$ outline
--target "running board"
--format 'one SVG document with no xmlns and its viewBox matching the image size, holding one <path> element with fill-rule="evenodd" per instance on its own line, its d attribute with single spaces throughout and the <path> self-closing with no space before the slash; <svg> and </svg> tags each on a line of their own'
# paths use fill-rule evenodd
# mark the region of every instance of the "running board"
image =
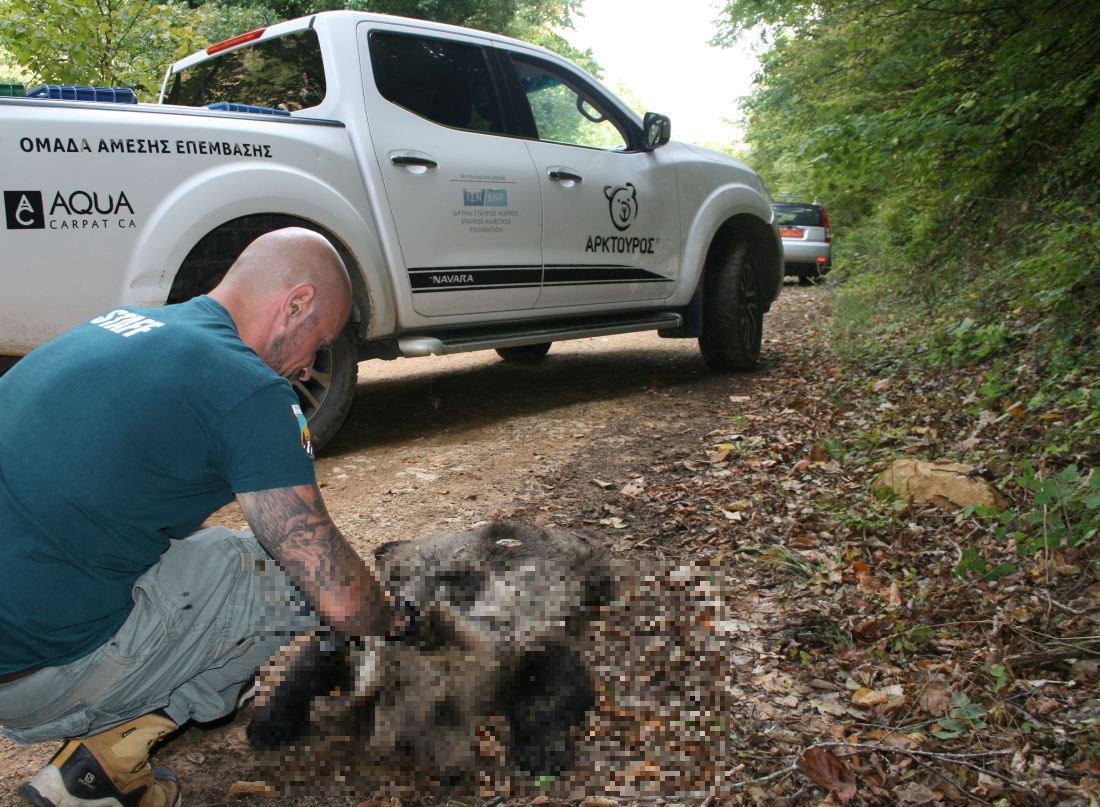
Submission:
<svg viewBox="0 0 1100 807">
<path fill-rule="evenodd" d="M 398 344 L 402 356 L 409 357 L 419 357 L 431 355 L 445 355 L 478 350 L 503 348 L 648 330 L 678 328 L 683 325 L 683 317 L 677 313 L 658 313 L 635 317 L 611 320 L 554 324 L 521 331 L 469 332 L 438 336 L 419 336 L 411 335 L 399 337 Z"/>
</svg>

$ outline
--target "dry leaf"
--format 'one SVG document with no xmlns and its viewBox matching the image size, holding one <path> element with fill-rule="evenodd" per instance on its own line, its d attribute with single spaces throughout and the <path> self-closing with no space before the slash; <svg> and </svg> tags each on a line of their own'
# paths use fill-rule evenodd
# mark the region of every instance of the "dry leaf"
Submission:
<svg viewBox="0 0 1100 807">
<path fill-rule="evenodd" d="M 919 742 L 911 736 L 896 730 L 887 730 L 878 729 L 868 732 L 868 737 L 881 743 L 904 749 L 912 749 L 919 747 Z"/>
<path fill-rule="evenodd" d="M 884 586 L 884 582 L 874 576 L 871 567 L 866 563 L 862 561 L 857 561 L 853 563 L 853 570 L 856 576 L 859 586 L 869 591 L 876 591 Z"/>
<path fill-rule="evenodd" d="M 826 789 L 844 804 L 855 797 L 857 789 L 855 775 L 842 760 L 825 748 L 810 748 L 802 755 L 801 763 L 810 779 Z"/>
<path fill-rule="evenodd" d="M 847 710 L 844 705 L 833 699 L 811 699 L 810 705 L 820 713 L 835 716 L 842 716 L 847 714 Z"/>
<path fill-rule="evenodd" d="M 872 707 L 888 702 L 889 696 L 884 692 L 878 691 L 863 687 L 852 694 L 852 704 L 863 707 Z"/>
<path fill-rule="evenodd" d="M 887 600 L 891 606 L 900 606 L 902 603 L 902 599 L 899 586 L 897 581 L 892 581 L 888 589 L 887 596 Z"/>
<path fill-rule="evenodd" d="M 916 782 L 910 782 L 906 787 L 896 791 L 895 795 L 897 796 L 899 804 L 916 805 L 933 804 L 937 799 L 936 794 L 924 785 Z"/>
<path fill-rule="evenodd" d="M 951 692 L 944 684 L 935 682 L 929 684 L 918 697 L 918 704 L 923 711 L 933 717 L 941 717 L 947 714 L 951 708 Z"/>
<path fill-rule="evenodd" d="M 767 804 L 768 794 L 764 789 L 757 785 L 753 785 L 746 788 L 746 792 L 752 800 L 754 804 L 759 805 Z"/>
<path fill-rule="evenodd" d="M 228 792 L 229 796 L 244 795 L 256 795 L 273 796 L 277 794 L 275 788 L 262 781 L 238 781 L 230 785 Z"/>
<path fill-rule="evenodd" d="M 719 464 L 727 462 L 738 447 L 731 443 L 724 443 L 714 446 L 714 452 L 708 456 L 708 461 L 712 464 Z"/>
</svg>

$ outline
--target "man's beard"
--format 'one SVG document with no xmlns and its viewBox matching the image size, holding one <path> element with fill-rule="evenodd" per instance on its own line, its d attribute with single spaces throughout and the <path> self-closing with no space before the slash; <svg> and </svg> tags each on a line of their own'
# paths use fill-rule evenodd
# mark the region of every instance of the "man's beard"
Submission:
<svg viewBox="0 0 1100 807">
<path fill-rule="evenodd" d="M 281 334 L 273 338 L 269 346 L 265 363 L 281 375 L 287 378 L 297 375 L 304 367 L 294 367 L 284 370 L 283 366 L 291 355 L 295 353 L 305 339 L 307 334 L 311 332 L 317 320 L 317 313 L 310 313 L 298 328 L 290 332 Z"/>
</svg>

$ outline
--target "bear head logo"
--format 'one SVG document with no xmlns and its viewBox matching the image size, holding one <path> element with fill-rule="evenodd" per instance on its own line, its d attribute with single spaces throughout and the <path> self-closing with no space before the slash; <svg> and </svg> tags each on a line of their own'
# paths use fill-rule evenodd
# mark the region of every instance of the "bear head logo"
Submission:
<svg viewBox="0 0 1100 807">
<path fill-rule="evenodd" d="M 636 187 L 631 183 L 619 186 L 604 186 L 604 193 L 609 202 L 611 222 L 618 231 L 626 231 L 636 218 L 638 213 L 638 203 L 636 197 Z"/>
</svg>

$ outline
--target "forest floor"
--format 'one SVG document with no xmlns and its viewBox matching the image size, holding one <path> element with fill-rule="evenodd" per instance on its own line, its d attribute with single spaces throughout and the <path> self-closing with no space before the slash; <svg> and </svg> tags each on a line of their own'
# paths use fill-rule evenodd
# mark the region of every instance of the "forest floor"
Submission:
<svg viewBox="0 0 1100 807">
<path fill-rule="evenodd" d="M 706 371 L 693 340 L 664 340 L 647 333 L 556 344 L 543 362 L 528 366 L 503 363 L 493 353 L 362 364 L 359 395 L 347 426 L 316 464 L 333 519 L 364 556 L 382 542 L 462 529 L 498 517 L 584 530 L 603 540 L 622 571 L 619 596 L 597 619 L 584 647 L 597 681 L 598 703 L 579 736 L 576 770 L 549 780 L 485 771 L 463 789 L 432 789 L 397 770 L 383 776 L 329 763 L 303 781 L 301 771 L 256 760 L 243 735 L 252 707 L 218 726 L 188 726 L 159 748 L 154 761 L 179 773 L 188 805 L 537 804 L 883 804 L 1088 805 L 1100 802 L 1100 705 L 1098 694 L 1100 588 L 1088 558 L 1050 551 L 1001 576 L 956 573 L 973 546 L 995 555 L 1005 549 L 993 526 L 952 507 L 875 496 L 871 482 L 894 459 L 964 459 L 995 482 L 1001 451 L 1036 425 L 973 409 L 974 373 L 868 375 L 842 363 L 832 349 L 829 323 L 832 289 L 787 286 L 768 318 L 760 369 L 750 374 L 720 375 Z M 49 759 L 53 746 L 20 747 L 0 739 L 0 806 L 19 804 L 13 790 Z M 240 511 L 231 506 L 217 515 L 220 524 L 243 526 Z"/>
</svg>

